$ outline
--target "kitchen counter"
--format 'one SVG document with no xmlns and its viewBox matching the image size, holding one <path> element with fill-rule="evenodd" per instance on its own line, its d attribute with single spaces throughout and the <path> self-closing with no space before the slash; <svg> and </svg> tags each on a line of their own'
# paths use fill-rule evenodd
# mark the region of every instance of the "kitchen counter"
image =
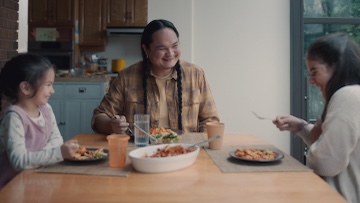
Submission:
<svg viewBox="0 0 360 203">
<path fill-rule="evenodd" d="M 101 75 L 103 76 L 91 77 L 57 77 L 55 78 L 55 82 L 104 82 L 111 81 L 111 78 L 113 77 L 106 75 Z"/>
</svg>

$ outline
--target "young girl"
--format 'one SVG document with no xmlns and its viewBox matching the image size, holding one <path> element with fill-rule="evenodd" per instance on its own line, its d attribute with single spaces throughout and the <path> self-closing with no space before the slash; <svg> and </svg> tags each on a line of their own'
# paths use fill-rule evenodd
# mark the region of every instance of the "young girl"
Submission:
<svg viewBox="0 0 360 203">
<path fill-rule="evenodd" d="M 58 128 L 52 108 L 48 103 L 48 99 L 54 92 L 53 85 L 55 74 L 52 64 L 45 58 L 40 56 L 29 54 L 23 54 L 15 57 L 6 63 L 0 73 L 0 96 L 1 102 L 0 111 L 0 180 L 0 189 L 23 169 L 30 169 L 62 161 L 65 158 L 71 158 L 78 147 L 77 141 L 70 141 L 63 144 L 63 140 Z"/>
</svg>

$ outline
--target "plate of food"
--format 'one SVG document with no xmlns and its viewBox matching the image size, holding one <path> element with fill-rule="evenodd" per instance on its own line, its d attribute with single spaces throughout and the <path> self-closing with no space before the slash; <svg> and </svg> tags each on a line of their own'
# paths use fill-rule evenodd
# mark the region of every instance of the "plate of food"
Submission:
<svg viewBox="0 0 360 203">
<path fill-rule="evenodd" d="M 232 151 L 228 154 L 233 158 L 238 159 L 243 161 L 256 162 L 275 162 L 280 160 L 284 158 L 284 155 L 281 153 L 266 149 L 259 149 L 250 148 L 246 149 L 237 149 L 233 151 Z"/>
<path fill-rule="evenodd" d="M 80 146 L 78 150 L 76 152 L 73 158 L 69 159 L 65 159 L 69 161 L 82 162 L 87 162 L 104 160 L 108 158 L 108 149 L 91 147 Z"/>
<path fill-rule="evenodd" d="M 180 137 L 175 131 L 161 127 L 156 127 L 158 128 L 150 128 L 149 131 L 150 135 L 156 139 L 157 140 L 157 144 L 164 144 L 179 143 L 180 141 Z M 153 141 L 150 138 L 151 142 Z"/>
</svg>

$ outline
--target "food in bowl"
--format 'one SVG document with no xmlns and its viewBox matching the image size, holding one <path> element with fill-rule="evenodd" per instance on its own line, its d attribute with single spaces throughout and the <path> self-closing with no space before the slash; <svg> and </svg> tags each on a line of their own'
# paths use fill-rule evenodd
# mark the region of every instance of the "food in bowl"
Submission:
<svg viewBox="0 0 360 203">
<path fill-rule="evenodd" d="M 235 151 L 235 155 L 241 158 L 252 160 L 272 160 L 276 158 L 277 156 L 278 155 L 274 152 L 270 150 L 256 149 L 238 149 Z"/>
<path fill-rule="evenodd" d="M 163 148 L 158 148 L 156 152 L 154 154 L 150 155 L 145 154 L 144 157 L 154 158 L 161 157 L 166 157 L 175 156 L 179 155 L 186 154 L 195 150 L 195 148 L 185 148 L 181 145 L 169 146 L 171 145 L 167 145 Z"/>
<path fill-rule="evenodd" d="M 162 149 L 167 146 L 172 147 L 180 145 L 178 144 L 161 144 L 159 145 L 154 145 L 145 147 L 141 147 L 133 150 L 128 153 L 132 165 L 136 171 L 146 173 L 158 173 L 174 171 L 182 169 L 190 166 L 195 163 L 200 150 L 200 147 L 196 145 L 193 151 L 189 152 L 185 154 L 181 154 L 174 156 L 168 156 L 164 157 L 152 158 L 146 157 L 146 155 L 152 155 L 156 153 L 158 149 Z M 185 148 L 192 146 L 192 144 L 186 144 L 182 143 L 181 145 Z"/>
<path fill-rule="evenodd" d="M 171 130 L 172 129 L 167 129 L 162 127 L 158 127 L 156 128 L 150 128 L 149 131 L 150 135 L 157 139 L 157 143 L 159 144 L 164 143 L 170 144 L 171 143 L 178 143 L 180 139 L 178 138 L 180 138 L 177 133 Z"/>
</svg>

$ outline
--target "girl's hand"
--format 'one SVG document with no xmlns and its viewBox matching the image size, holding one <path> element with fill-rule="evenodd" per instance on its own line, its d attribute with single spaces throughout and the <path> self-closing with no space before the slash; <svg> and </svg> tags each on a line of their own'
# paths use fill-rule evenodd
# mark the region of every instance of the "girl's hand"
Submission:
<svg viewBox="0 0 360 203">
<path fill-rule="evenodd" d="M 121 116 L 117 115 L 116 115 L 112 118 L 111 122 L 111 126 L 113 134 L 114 133 L 121 134 L 125 134 L 128 128 L 129 124 L 126 120 L 126 117 L 122 115 Z"/>
<path fill-rule="evenodd" d="M 66 142 L 61 146 L 61 152 L 64 159 L 70 159 L 74 157 L 75 153 L 79 148 L 79 145 L 77 140 L 70 140 Z"/>
</svg>

